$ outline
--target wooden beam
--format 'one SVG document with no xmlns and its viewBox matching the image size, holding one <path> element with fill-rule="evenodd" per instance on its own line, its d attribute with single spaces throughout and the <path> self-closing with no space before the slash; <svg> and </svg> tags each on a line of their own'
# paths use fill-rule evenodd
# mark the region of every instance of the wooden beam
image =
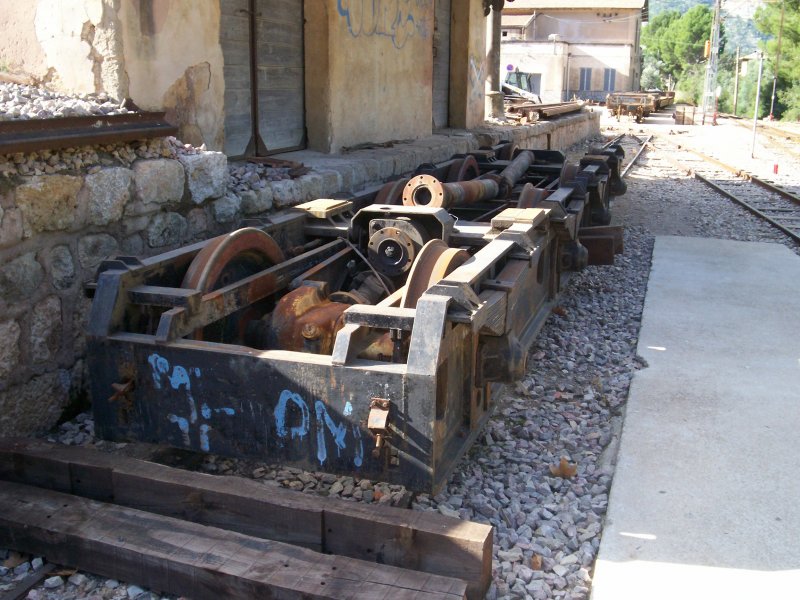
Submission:
<svg viewBox="0 0 800 600">
<path fill-rule="evenodd" d="M 0 482 L 0 545 L 35 554 L 47 555 L 49 560 L 120 580 L 136 582 L 153 590 L 197 599 L 304 598 L 417 598 L 427 600 L 457 600 L 465 597 L 466 583 L 459 580 L 346 558 L 321 554 L 307 549 L 80 497 L 9 482 Z"/>
<path fill-rule="evenodd" d="M 461 579 L 468 582 L 468 598 L 483 598 L 491 580 L 493 531 L 491 526 L 445 517 L 441 515 L 379 505 L 370 505 L 311 495 L 269 486 L 257 481 L 238 477 L 226 477 L 183 470 L 86 448 L 65 446 L 29 439 L 0 440 L 0 479 L 65 492 L 258 537 L 301 546 L 313 550 Z"/>
</svg>

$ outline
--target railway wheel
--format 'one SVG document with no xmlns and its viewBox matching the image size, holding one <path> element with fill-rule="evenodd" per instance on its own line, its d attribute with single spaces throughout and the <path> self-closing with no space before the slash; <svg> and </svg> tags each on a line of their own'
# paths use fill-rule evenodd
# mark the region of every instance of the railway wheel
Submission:
<svg viewBox="0 0 800 600">
<path fill-rule="evenodd" d="M 450 248 L 443 240 L 435 239 L 425 244 L 418 255 L 412 267 L 402 294 L 400 304 L 401 308 L 415 308 L 418 300 L 429 288 L 449 274 L 469 259 L 469 254 L 465 250 L 457 248 Z"/>
<path fill-rule="evenodd" d="M 403 204 L 402 199 L 403 191 L 410 178 L 403 178 L 398 180 L 386 183 L 379 191 L 375 199 L 375 204 L 382 204 L 399 205 Z"/>
<path fill-rule="evenodd" d="M 284 254 L 273 238 L 258 228 L 243 228 L 226 235 L 214 238 L 195 256 L 182 281 L 182 288 L 197 289 L 204 293 L 220 289 L 284 261 Z M 191 338 L 199 340 L 228 343 L 241 343 L 244 337 L 244 332 L 248 322 L 262 315 L 252 306 L 247 306 L 220 320 L 194 332 Z"/>
<path fill-rule="evenodd" d="M 455 160 L 448 171 L 447 182 L 456 182 L 469 180 L 477 178 L 480 175 L 478 163 L 474 156 L 468 154 L 465 158 Z"/>
</svg>

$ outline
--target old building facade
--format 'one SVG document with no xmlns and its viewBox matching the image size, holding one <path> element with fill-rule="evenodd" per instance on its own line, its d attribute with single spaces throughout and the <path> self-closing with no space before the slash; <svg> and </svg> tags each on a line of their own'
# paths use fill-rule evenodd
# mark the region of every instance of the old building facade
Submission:
<svg viewBox="0 0 800 600">
<path fill-rule="evenodd" d="M 575 0 L 568 2 L 556 0 L 517 0 L 503 9 L 502 22 L 501 68 L 505 70 L 504 79 L 541 97 L 544 102 L 557 102 L 575 97 L 586 100 L 603 101 L 609 92 L 638 90 L 641 71 L 641 52 L 639 44 L 639 34 L 642 22 L 647 20 L 647 0 Z"/>
<path fill-rule="evenodd" d="M 307 148 L 331 153 L 360 143 L 419 138 L 440 127 L 474 127 L 483 123 L 485 64 L 484 0 L 77 0 L 68 4 L 55 0 L 38 0 L 24 3 L 5 2 L 0 20 L 4 35 L 0 43 L 0 64 L 8 75 L 70 93 L 105 92 L 118 99 L 129 98 L 143 110 L 166 110 L 169 121 L 178 124 L 182 141 L 223 151 L 230 156 Z"/>
</svg>

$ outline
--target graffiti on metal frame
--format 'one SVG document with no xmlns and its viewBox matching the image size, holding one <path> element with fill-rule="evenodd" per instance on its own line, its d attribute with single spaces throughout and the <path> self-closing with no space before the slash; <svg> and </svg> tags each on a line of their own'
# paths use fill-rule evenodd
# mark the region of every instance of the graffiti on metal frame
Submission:
<svg viewBox="0 0 800 600">
<path fill-rule="evenodd" d="M 281 440 L 293 440 L 297 438 L 304 440 L 311 430 L 311 412 L 307 403 L 300 395 L 285 389 L 281 393 L 274 412 L 276 433 Z M 348 426 L 344 423 L 337 423 L 329 414 L 327 405 L 318 399 L 314 404 L 315 440 L 318 458 L 321 466 L 326 462 L 328 455 L 327 438 L 329 433 L 331 437 L 338 456 L 347 448 Z M 353 439 L 353 463 L 355 467 L 360 467 L 363 462 L 363 445 L 360 429 L 356 424 L 352 424 L 349 430 Z M 295 405 L 296 423 L 290 426 L 287 422 L 287 410 L 290 405 Z M 348 413 L 349 402 L 348 402 L 344 412 Z"/>
<path fill-rule="evenodd" d="M 211 422 L 212 416 L 220 414 L 235 417 L 236 410 L 228 407 L 212 408 L 205 402 L 198 404 L 193 395 L 192 381 L 203 377 L 200 368 L 169 364 L 169 360 L 153 352 L 148 358 L 155 389 L 160 390 L 166 387 L 185 392 L 187 407 L 186 414 L 169 413 L 166 418 L 177 427 L 181 433 L 184 445 L 188 447 L 192 445 L 192 435 L 197 435 L 200 448 L 207 452 L 212 451 L 209 434 L 212 430 Z M 329 413 L 325 403 L 317 399 L 313 406 L 314 440 L 317 458 L 322 466 L 328 458 L 328 436 L 330 436 L 338 456 L 348 447 L 348 433 L 352 439 L 353 466 L 360 467 L 363 463 L 363 444 L 358 424 L 351 424 L 349 430 L 346 422 L 337 423 Z M 298 439 L 302 440 L 311 433 L 312 415 L 308 403 L 298 394 L 285 390 L 280 395 L 274 411 L 276 434 L 281 441 Z M 287 411 L 291 403 L 297 409 L 292 412 L 297 423 L 289 425 Z M 352 405 L 347 401 L 344 411 L 345 416 L 352 414 Z"/>
<path fill-rule="evenodd" d="M 349 33 L 354 37 L 367 36 L 380 36 L 389 37 L 396 48 L 403 48 L 409 39 L 415 35 L 425 38 L 430 37 L 433 0 L 338 0 L 338 11 L 341 17 L 345 19 Z"/>
<path fill-rule="evenodd" d="M 213 414 L 235 415 L 235 410 L 231 408 L 211 408 L 205 403 L 200 403 L 199 410 L 193 395 L 191 382 L 193 378 L 200 378 L 202 374 L 200 368 L 188 368 L 178 365 L 171 366 L 168 360 L 156 353 L 152 353 L 148 358 L 148 362 L 151 366 L 153 382 L 156 389 L 163 389 L 166 383 L 174 390 L 184 389 L 187 401 L 187 412 L 185 416 L 170 413 L 167 417 L 170 422 L 176 425 L 182 434 L 184 445 L 191 446 L 191 434 L 196 431 L 200 447 L 203 451 L 210 452 L 209 433 L 213 429 L 209 423 Z"/>
</svg>

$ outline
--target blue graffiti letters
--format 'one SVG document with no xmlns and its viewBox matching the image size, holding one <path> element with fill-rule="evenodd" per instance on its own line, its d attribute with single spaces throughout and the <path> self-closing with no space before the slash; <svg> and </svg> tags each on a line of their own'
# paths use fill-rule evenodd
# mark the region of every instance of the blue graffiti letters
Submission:
<svg viewBox="0 0 800 600">
<path fill-rule="evenodd" d="M 304 400 L 298 394 L 285 390 L 281 394 L 277 405 L 274 412 L 275 416 L 276 429 L 279 437 L 284 438 L 287 436 L 286 422 L 286 414 L 288 403 L 291 402 L 300 410 L 301 418 L 300 425 L 290 427 L 291 439 L 298 437 L 302 438 L 308 433 L 310 416 L 308 407 Z"/>
<path fill-rule="evenodd" d="M 199 414 L 192 390 L 192 376 L 196 379 L 201 377 L 201 370 L 197 368 L 188 368 L 178 365 L 174 365 L 170 374 L 170 364 L 167 359 L 153 352 L 148 358 L 148 362 L 151 366 L 153 383 L 156 390 L 164 389 L 163 377 L 167 379 L 171 388 L 176 391 L 184 389 L 188 406 L 188 418 L 173 414 L 167 415 L 167 419 L 178 426 L 185 446 L 191 446 L 191 426 L 197 425 L 199 420 L 208 421 L 213 414 L 224 414 L 230 416 L 235 416 L 235 410 L 227 407 L 211 409 L 205 402 L 201 405 Z M 206 422 L 200 424 L 197 430 L 199 447 L 204 451 L 210 452 L 209 433 L 213 428 Z"/>
<path fill-rule="evenodd" d="M 285 389 L 281 393 L 274 412 L 275 420 L 275 428 L 278 438 L 282 440 L 299 438 L 303 439 L 310 429 L 310 411 L 307 402 L 298 394 Z M 341 456 L 341 452 L 347 449 L 348 424 L 344 422 L 338 423 L 331 417 L 328 405 L 318 399 L 314 402 L 315 432 L 313 438 L 316 443 L 317 458 L 322 466 L 327 460 L 328 456 L 327 439 L 330 434 L 336 448 L 337 456 Z M 350 431 L 354 441 L 353 452 L 353 464 L 359 468 L 363 463 L 363 443 L 358 425 L 352 424 Z M 292 404 L 299 410 L 300 418 L 299 424 L 292 427 L 287 427 L 287 408 Z M 352 406 L 348 401 L 343 412 L 346 417 L 352 414 Z"/>
<path fill-rule="evenodd" d="M 315 408 L 317 425 L 317 457 L 322 465 L 327 457 L 327 451 L 325 443 L 325 432 L 323 426 L 323 422 L 333 436 L 334 442 L 337 448 L 337 455 L 340 455 L 340 450 L 345 448 L 345 437 L 347 433 L 347 429 L 344 425 L 335 423 L 328 413 L 326 405 L 322 402 L 318 400 L 315 404 Z"/>
<path fill-rule="evenodd" d="M 354 37 L 377 35 L 390 38 L 394 46 L 399 49 L 404 47 L 408 40 L 415 35 L 425 38 L 430 36 L 433 4 L 431 0 L 338 0 L 337 8 L 340 15 L 345 20 L 349 33 Z"/>
</svg>

